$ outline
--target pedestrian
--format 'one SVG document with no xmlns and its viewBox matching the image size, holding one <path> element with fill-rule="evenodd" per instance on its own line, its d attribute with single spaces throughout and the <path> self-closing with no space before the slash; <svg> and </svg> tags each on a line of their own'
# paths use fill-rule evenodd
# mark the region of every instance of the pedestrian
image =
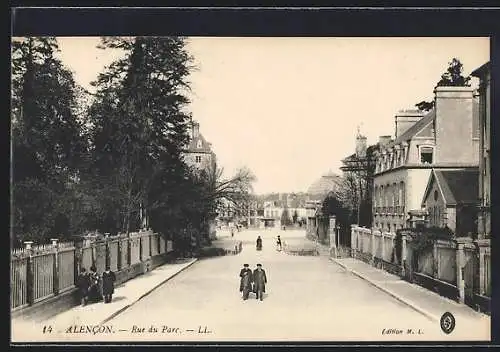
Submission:
<svg viewBox="0 0 500 352">
<path fill-rule="evenodd" d="M 90 269 L 89 277 L 90 281 L 90 284 L 88 296 L 90 301 L 97 302 L 99 301 L 101 297 L 100 290 L 100 278 L 96 268 L 93 264 Z"/>
<path fill-rule="evenodd" d="M 114 282 L 116 281 L 116 277 L 114 272 L 110 270 L 110 269 L 109 265 L 107 265 L 105 270 L 102 275 L 103 291 L 104 303 L 111 303 L 112 297 L 113 292 L 114 294 Z"/>
<path fill-rule="evenodd" d="M 244 266 L 240 271 L 240 287 L 239 291 L 244 293 L 243 294 L 243 299 L 247 299 L 249 293 L 252 289 L 252 285 L 253 279 L 252 271 L 249 267 L 249 264 L 244 264 Z M 245 280 L 247 280 L 248 278 L 249 283 L 249 287 L 245 287 Z M 248 288 L 249 290 L 245 298 L 245 288 Z M 246 279 L 244 279 L 246 274 L 249 277 Z"/>
<path fill-rule="evenodd" d="M 253 275 L 253 280 L 254 284 L 253 286 L 253 290 L 256 295 L 256 299 L 260 299 L 262 302 L 263 298 L 263 293 L 265 293 L 265 286 L 267 282 L 267 279 L 266 274 L 264 269 L 262 269 L 262 265 L 261 264 L 257 264 L 257 268 L 254 270 Z"/>
<path fill-rule="evenodd" d="M 77 281 L 77 285 L 79 292 L 80 297 L 81 305 L 84 306 L 88 303 L 88 299 L 90 283 L 90 277 L 85 268 L 81 268 L 81 270 L 78 276 Z"/>
<path fill-rule="evenodd" d="M 282 249 L 282 242 L 279 234 L 277 237 L 277 241 L 276 243 L 278 252 L 279 251 L 283 250 Z"/>
<path fill-rule="evenodd" d="M 261 235 L 259 235 L 256 241 L 256 249 L 260 251 L 261 249 L 262 251 L 262 240 L 260 236 Z"/>
</svg>

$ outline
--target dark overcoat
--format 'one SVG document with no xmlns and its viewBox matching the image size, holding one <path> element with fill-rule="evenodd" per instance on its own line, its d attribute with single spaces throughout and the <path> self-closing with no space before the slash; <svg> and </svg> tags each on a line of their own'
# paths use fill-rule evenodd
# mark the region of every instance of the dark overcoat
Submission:
<svg viewBox="0 0 500 352">
<path fill-rule="evenodd" d="M 247 272 L 248 272 L 250 283 L 251 284 L 253 280 L 252 270 L 249 268 L 242 268 L 240 272 L 240 287 L 239 291 L 242 292 L 243 290 L 243 281 L 244 273 Z"/>
<path fill-rule="evenodd" d="M 262 292 L 265 292 L 265 284 L 267 283 L 267 279 L 266 274 L 264 269 L 259 270 L 255 269 L 253 273 L 254 291 L 255 292 L 262 290 Z"/>
<path fill-rule="evenodd" d="M 113 294 L 114 292 L 114 282 L 116 281 L 116 277 L 114 273 L 115 272 L 110 271 L 108 272 L 103 272 L 102 277 L 102 285 L 103 295 Z"/>
<path fill-rule="evenodd" d="M 87 296 L 89 291 L 90 283 L 90 277 L 88 273 L 80 273 L 78 276 L 77 282 L 77 286 L 82 296 Z"/>
</svg>

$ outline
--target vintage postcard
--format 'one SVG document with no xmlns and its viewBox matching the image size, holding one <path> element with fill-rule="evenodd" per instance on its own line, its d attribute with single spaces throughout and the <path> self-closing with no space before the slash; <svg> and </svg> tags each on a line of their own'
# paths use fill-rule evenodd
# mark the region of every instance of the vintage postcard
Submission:
<svg viewBox="0 0 500 352">
<path fill-rule="evenodd" d="M 11 186 L 12 194 L 10 289 L 12 342 L 80 343 L 119 342 L 197 343 L 202 342 L 355 342 L 490 341 L 491 262 L 490 245 L 490 40 L 484 37 L 134 37 L 32 37 L 12 37 Z"/>
</svg>

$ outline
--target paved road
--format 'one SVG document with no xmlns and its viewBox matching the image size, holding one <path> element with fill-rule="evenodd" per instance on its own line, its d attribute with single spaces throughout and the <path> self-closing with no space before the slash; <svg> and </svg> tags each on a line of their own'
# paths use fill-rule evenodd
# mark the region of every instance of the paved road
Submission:
<svg viewBox="0 0 500 352">
<path fill-rule="evenodd" d="M 289 255 L 275 251 L 275 238 L 278 234 L 291 245 L 304 241 L 304 231 L 277 230 L 245 230 L 235 234 L 235 239 L 243 240 L 243 251 L 238 255 L 204 259 L 178 275 L 109 322 L 116 328 L 129 331 L 112 335 L 114 339 L 124 341 L 244 341 L 248 340 L 269 341 L 336 341 L 427 340 L 443 340 L 449 338 L 441 332 L 439 325 L 430 321 L 419 313 L 344 270 L 324 257 L 306 257 Z M 243 301 L 239 292 L 239 271 L 244 263 L 249 263 L 253 269 L 258 262 L 262 263 L 268 277 L 267 293 L 261 303 L 252 295 L 248 301 Z M 254 245 L 258 233 L 263 239 L 263 252 L 257 252 Z M 403 334 L 383 334 L 384 329 L 401 329 Z M 154 333 L 147 332 L 152 325 L 159 330 Z M 413 329 L 414 334 L 407 335 L 407 329 Z"/>
</svg>

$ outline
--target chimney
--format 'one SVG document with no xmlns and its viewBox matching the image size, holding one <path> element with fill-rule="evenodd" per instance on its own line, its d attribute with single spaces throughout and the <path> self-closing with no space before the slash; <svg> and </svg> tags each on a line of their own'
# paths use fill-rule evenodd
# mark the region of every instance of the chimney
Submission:
<svg viewBox="0 0 500 352">
<path fill-rule="evenodd" d="M 435 158 L 435 162 L 442 163 L 478 164 L 475 147 L 473 140 L 473 88 L 469 87 L 451 86 L 439 86 L 434 89 L 435 97 L 435 135 L 436 139 Z"/>
<path fill-rule="evenodd" d="M 197 138 L 199 135 L 199 123 L 193 121 L 192 124 L 192 138 Z"/>
<path fill-rule="evenodd" d="M 392 140 L 390 135 L 386 135 L 382 136 L 379 136 L 379 142 L 378 142 L 381 147 L 384 147 L 392 141 L 390 140 Z"/>
<path fill-rule="evenodd" d="M 356 138 L 356 156 L 362 158 L 366 156 L 367 144 L 367 138 L 364 136 L 358 134 Z"/>
<path fill-rule="evenodd" d="M 424 116 L 423 112 L 419 110 L 409 109 L 411 110 L 401 110 L 396 114 L 395 119 L 395 138 L 399 137 Z"/>
</svg>

